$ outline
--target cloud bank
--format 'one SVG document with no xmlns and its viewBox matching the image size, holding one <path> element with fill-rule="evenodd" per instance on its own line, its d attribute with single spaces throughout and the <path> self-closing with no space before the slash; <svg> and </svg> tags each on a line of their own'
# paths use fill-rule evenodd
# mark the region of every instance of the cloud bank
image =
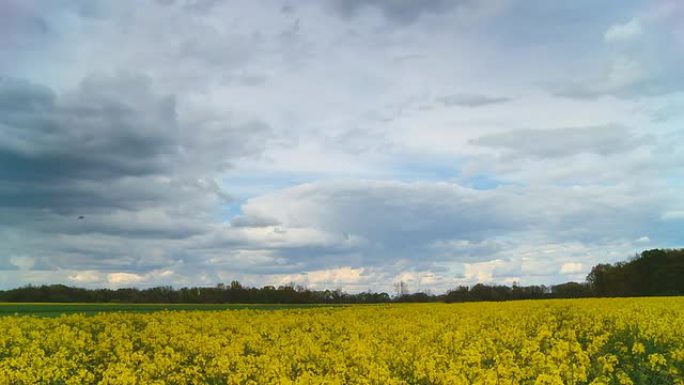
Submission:
<svg viewBox="0 0 684 385">
<path fill-rule="evenodd" d="M 404 279 L 412 289 L 440 291 L 474 282 L 544 284 L 583 279 L 593 264 L 620 260 L 649 247 L 680 247 L 684 207 L 683 97 L 684 31 L 679 22 L 684 10 L 675 0 L 602 7 L 599 13 L 587 0 L 565 5 L 516 1 L 427 1 L 423 2 L 331 1 L 317 3 L 197 1 L 113 2 L 65 0 L 44 5 L 12 0 L 0 5 L 0 281 L 5 288 L 26 284 L 61 283 L 92 287 L 212 285 L 237 279 L 248 285 L 298 283 L 318 288 L 392 290 L 392 283 Z"/>
</svg>

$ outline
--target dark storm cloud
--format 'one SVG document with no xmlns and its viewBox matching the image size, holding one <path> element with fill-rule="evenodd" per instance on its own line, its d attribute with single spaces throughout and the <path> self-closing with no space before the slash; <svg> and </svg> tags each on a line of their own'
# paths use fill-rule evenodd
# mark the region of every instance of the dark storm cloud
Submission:
<svg viewBox="0 0 684 385">
<path fill-rule="evenodd" d="M 260 122 L 237 123 L 219 114 L 198 111 L 179 104 L 174 96 L 158 94 L 145 76 L 119 74 L 112 76 L 88 77 L 73 91 L 58 93 L 47 87 L 24 80 L 4 79 L 0 80 L 0 232 L 3 242 L 0 246 L 0 265 L 15 266 L 11 258 L 29 261 L 31 270 L 96 269 L 100 271 L 124 271 L 145 272 L 174 264 L 184 248 L 180 243 L 209 232 L 217 220 L 216 214 L 222 204 L 232 199 L 215 180 L 234 160 L 259 153 L 269 129 Z"/>
<path fill-rule="evenodd" d="M 171 198 L 170 188 L 177 197 L 187 197 L 187 190 L 200 190 L 218 195 L 223 194 L 215 183 L 201 178 L 229 165 L 229 160 L 257 151 L 249 137 L 264 131 L 265 127 L 257 123 L 231 129 L 219 130 L 200 126 L 185 127 L 178 121 L 174 96 L 155 95 L 146 77 L 121 75 L 113 77 L 87 78 L 76 91 L 58 96 L 48 88 L 21 80 L 3 79 L 0 84 L 0 205 L 40 208 L 56 211 L 82 209 L 129 208 Z M 199 177 L 186 178 L 185 172 L 199 171 Z"/>
<path fill-rule="evenodd" d="M 0 122 L 3 126 L 0 153 L 4 181 L 18 181 L 34 180 L 41 181 L 57 181 L 67 179 L 87 180 L 146 175 L 158 173 L 165 169 L 178 151 L 173 98 L 154 98 L 145 84 L 138 79 L 130 79 L 126 94 L 108 88 L 109 84 L 100 84 L 93 81 L 85 82 L 78 93 L 60 100 L 48 89 L 22 81 L 5 80 L 0 85 Z"/>
</svg>

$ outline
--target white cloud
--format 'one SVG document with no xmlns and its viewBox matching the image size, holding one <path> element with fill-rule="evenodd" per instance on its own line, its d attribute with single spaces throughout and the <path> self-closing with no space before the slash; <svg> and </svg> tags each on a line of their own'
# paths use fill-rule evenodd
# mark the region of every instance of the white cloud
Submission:
<svg viewBox="0 0 684 385">
<path fill-rule="evenodd" d="M 274 277 L 280 284 L 286 284 L 293 282 L 313 288 L 326 289 L 331 289 L 341 287 L 353 287 L 365 280 L 364 273 L 364 268 L 341 267 L 339 268 L 309 271 L 302 273 L 286 275 L 278 275 Z M 367 284 L 369 282 L 363 282 Z"/>
<path fill-rule="evenodd" d="M 87 283 L 102 282 L 102 275 L 99 271 L 89 270 L 87 271 L 80 271 L 76 272 L 68 277 L 70 281 L 80 284 Z M 110 282 L 112 282 L 111 279 L 110 277 Z M 114 279 L 116 282 L 116 277 Z"/>
<path fill-rule="evenodd" d="M 650 237 L 646 236 L 642 236 L 635 240 L 635 243 L 639 243 L 646 244 L 651 242 L 651 241 Z"/>
<path fill-rule="evenodd" d="M 584 266 L 580 263 L 572 262 L 568 262 L 561 265 L 560 272 L 562 274 L 574 274 L 583 272 L 584 268 Z"/>
<path fill-rule="evenodd" d="M 632 58 L 623 56 L 619 56 L 614 58 L 607 73 L 606 79 L 606 83 L 597 85 L 597 92 L 606 93 L 613 92 L 622 88 L 630 86 L 639 82 L 645 79 L 647 75 L 645 70 L 640 62 Z"/>
<path fill-rule="evenodd" d="M 627 99 L 635 99 L 676 93 L 684 89 L 684 84 L 678 70 L 684 61 L 684 47 L 681 43 L 681 28 L 677 11 L 662 11 L 666 8 L 656 4 L 636 11 L 637 16 L 625 23 L 612 25 L 604 34 L 605 48 L 594 55 L 588 55 L 587 64 L 591 64 L 578 71 L 573 71 L 566 76 L 567 80 L 556 81 L 552 91 L 559 96 L 595 99 L 605 95 L 609 95 Z"/>
<path fill-rule="evenodd" d="M 506 263 L 502 260 L 497 259 L 497 260 L 475 263 L 469 263 L 465 264 L 465 279 L 471 282 L 489 283 L 493 282 L 494 274 L 494 270 L 499 266 Z"/>
<path fill-rule="evenodd" d="M 678 221 L 684 219 L 684 210 L 672 210 L 666 212 L 662 214 L 661 219 L 667 221 Z"/>
<path fill-rule="evenodd" d="M 29 256 L 23 255 L 10 256 L 9 261 L 10 263 L 15 266 L 22 270 L 30 270 L 35 264 L 35 258 Z"/>
<path fill-rule="evenodd" d="M 615 42 L 628 41 L 634 39 L 641 35 L 642 31 L 642 27 L 640 21 L 636 18 L 634 18 L 629 21 L 623 24 L 614 24 L 605 32 L 604 37 L 604 41 L 611 43 Z"/>
<path fill-rule="evenodd" d="M 475 190 L 444 183 L 401 183 L 390 181 L 338 181 L 302 185 L 252 199 L 245 204 L 243 211 L 257 216 L 268 215 L 276 219 L 282 228 L 280 236 L 287 240 L 289 229 L 300 231 L 316 229 L 324 232 L 310 232 L 311 237 L 292 242 L 272 243 L 264 239 L 234 237 L 233 248 L 260 244 L 282 258 L 282 266 L 297 266 L 301 269 L 312 270 L 336 264 L 341 260 L 352 261 L 351 268 L 404 269 L 411 274 L 429 273 L 443 281 L 449 277 L 450 284 L 473 283 L 478 279 L 499 282 L 515 280 L 524 282 L 551 283 L 562 281 L 564 274 L 575 274 L 599 260 L 633 254 L 639 242 L 626 240 L 624 236 L 656 225 L 647 219 L 658 206 L 658 198 L 612 187 L 596 186 L 570 189 L 557 187 L 532 188 L 502 187 L 492 190 Z M 578 261 L 568 265 L 567 258 L 574 258 Z M 465 278 L 456 272 L 465 268 Z M 618 253 L 606 252 L 612 248 Z"/>
<path fill-rule="evenodd" d="M 141 275 L 133 273 L 117 272 L 119 273 L 111 273 L 107 274 L 107 280 L 110 284 L 121 285 L 135 284 L 143 281 L 145 277 Z"/>
</svg>

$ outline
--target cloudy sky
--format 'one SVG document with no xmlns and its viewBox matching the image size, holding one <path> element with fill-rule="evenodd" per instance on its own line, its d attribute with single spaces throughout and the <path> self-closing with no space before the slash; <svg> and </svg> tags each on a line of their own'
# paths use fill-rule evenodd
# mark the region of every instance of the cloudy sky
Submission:
<svg viewBox="0 0 684 385">
<path fill-rule="evenodd" d="M 646 248 L 683 246 L 684 235 L 684 5 L 679 1 L 409 0 L 308 0 L 304 1 L 160 0 L 0 0 L 0 289 L 27 284 L 58 283 L 87 287 L 214 285 L 236 279 L 248 285 L 296 283 L 315 288 L 390 290 L 394 281 L 405 280 L 411 289 L 439 292 L 458 285 L 479 282 L 547 284 L 583 279 L 593 264 L 624 259 Z"/>
</svg>

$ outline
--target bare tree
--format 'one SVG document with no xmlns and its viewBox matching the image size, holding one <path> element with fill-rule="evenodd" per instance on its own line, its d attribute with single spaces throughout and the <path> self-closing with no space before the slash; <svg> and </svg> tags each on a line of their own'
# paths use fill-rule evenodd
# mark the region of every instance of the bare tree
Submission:
<svg viewBox="0 0 684 385">
<path fill-rule="evenodd" d="M 402 279 L 402 281 L 395 283 L 394 286 L 395 290 L 397 294 L 397 297 L 401 297 L 409 294 L 408 284 L 404 281 Z"/>
</svg>

